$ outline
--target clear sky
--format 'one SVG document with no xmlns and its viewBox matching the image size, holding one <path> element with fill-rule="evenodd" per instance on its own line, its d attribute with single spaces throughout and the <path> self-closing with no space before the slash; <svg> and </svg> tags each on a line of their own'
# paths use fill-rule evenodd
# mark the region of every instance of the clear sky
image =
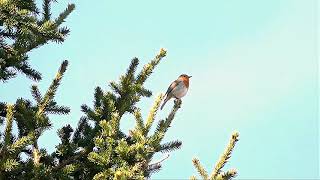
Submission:
<svg viewBox="0 0 320 180">
<path fill-rule="evenodd" d="M 40 138 L 40 147 L 47 147 L 50 153 L 59 142 L 56 131 L 64 125 L 70 123 L 74 128 L 82 114 L 79 106 L 84 103 L 92 105 L 94 88 L 98 85 L 108 90 L 107 83 L 118 78 L 126 69 L 132 57 L 138 57 L 141 61 L 141 66 L 146 63 L 163 47 L 168 50 L 168 56 L 162 61 L 145 85 L 155 93 L 152 98 L 142 100 L 141 106 L 145 117 L 157 94 L 165 91 L 171 82 L 183 73 L 192 75 L 189 92 L 183 100 L 183 104 L 166 136 L 166 140 L 180 139 L 183 143 L 183 148 L 172 153 L 169 159 L 164 162 L 162 170 L 153 176 L 153 179 L 185 179 L 196 173 L 191 161 L 192 157 L 198 157 L 205 167 L 210 171 L 227 144 L 231 134 L 236 129 L 240 134 L 240 140 L 226 168 L 237 168 L 239 179 L 268 179 L 279 178 L 294 179 L 319 178 L 319 137 L 318 96 L 317 27 L 316 0 L 267 0 L 263 1 L 251 0 L 204 0 L 200 1 L 190 0 L 173 0 L 152 1 L 148 0 L 130 1 L 93 1 L 75 1 L 76 9 L 65 24 L 71 28 L 71 34 L 62 45 L 50 44 L 33 51 L 30 55 L 30 63 L 43 74 L 43 80 L 38 84 L 43 92 L 49 86 L 62 60 L 69 59 L 70 65 L 56 97 L 58 103 L 71 107 L 70 116 L 51 116 L 54 127 Z M 0 86 L 0 100 L 13 103 L 17 97 L 31 98 L 30 87 L 34 82 L 21 75 Z M 125 132 L 135 124 L 132 116 L 125 116 L 122 122 L 122 127 Z M 69 1 L 61 1 L 53 7 L 54 15 L 64 8 Z M 158 114 L 157 119 L 166 117 L 172 105 L 172 101 Z"/>
</svg>

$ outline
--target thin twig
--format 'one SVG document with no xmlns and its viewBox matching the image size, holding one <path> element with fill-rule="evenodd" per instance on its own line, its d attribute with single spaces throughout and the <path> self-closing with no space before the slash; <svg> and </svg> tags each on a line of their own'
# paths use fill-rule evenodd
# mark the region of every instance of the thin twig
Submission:
<svg viewBox="0 0 320 180">
<path fill-rule="evenodd" d="M 170 154 L 168 154 L 160 160 L 154 163 L 149 165 L 150 166 L 151 166 L 162 163 L 164 161 L 169 158 Z"/>
</svg>

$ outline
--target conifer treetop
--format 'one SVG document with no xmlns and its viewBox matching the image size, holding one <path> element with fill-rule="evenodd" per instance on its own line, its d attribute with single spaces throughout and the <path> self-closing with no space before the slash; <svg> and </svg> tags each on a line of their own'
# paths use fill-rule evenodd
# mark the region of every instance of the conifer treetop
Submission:
<svg viewBox="0 0 320 180">
<path fill-rule="evenodd" d="M 133 58 L 125 74 L 121 76 L 119 82 L 111 81 L 110 86 L 112 91 L 104 91 L 99 87 L 95 88 L 94 99 L 94 107 L 92 108 L 86 105 L 82 105 L 82 110 L 86 115 L 80 122 L 71 142 L 80 146 L 83 150 L 80 156 L 88 157 L 85 161 L 78 162 L 77 158 L 70 157 L 69 160 L 63 161 L 80 165 L 81 172 L 86 171 L 94 172 L 92 178 L 97 179 L 108 179 L 112 178 L 133 179 L 140 179 L 151 176 L 151 174 L 160 170 L 161 166 L 161 162 L 152 163 L 153 156 L 157 153 L 166 153 L 180 148 L 182 143 L 177 140 L 161 144 L 162 141 L 176 113 L 181 106 L 181 101 L 177 100 L 171 112 L 165 120 L 160 120 L 155 131 L 151 134 L 150 130 L 156 119 L 156 115 L 163 97 L 160 93 L 156 98 L 154 104 L 151 108 L 146 120 L 141 116 L 141 109 L 135 105 L 144 97 L 150 97 L 153 93 L 144 87 L 144 83 L 154 70 L 155 68 L 166 55 L 166 50 L 161 49 L 158 54 L 150 62 L 143 66 L 142 70 L 135 75 L 139 62 L 138 58 Z M 124 132 L 120 129 L 120 123 L 125 123 L 123 117 L 125 113 L 131 114 L 137 123 L 128 133 Z M 94 126 L 89 126 L 89 121 L 94 121 Z"/>
</svg>

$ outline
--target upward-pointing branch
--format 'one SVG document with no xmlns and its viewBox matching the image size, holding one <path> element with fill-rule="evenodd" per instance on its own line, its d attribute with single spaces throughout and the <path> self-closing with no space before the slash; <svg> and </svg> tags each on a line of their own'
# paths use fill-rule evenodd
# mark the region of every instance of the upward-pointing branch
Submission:
<svg viewBox="0 0 320 180">
<path fill-rule="evenodd" d="M 154 104 L 149 112 L 149 113 L 145 127 L 145 133 L 143 134 L 147 135 L 154 121 L 155 117 L 156 114 L 160 106 L 161 100 L 162 102 L 162 97 L 163 97 L 161 93 L 160 96 L 159 94 L 154 103 Z"/>
<path fill-rule="evenodd" d="M 210 177 L 211 180 L 213 180 L 217 177 L 228 160 L 231 156 L 231 154 L 234 148 L 236 143 L 239 139 L 239 134 L 240 133 L 237 132 L 233 133 L 228 145 L 225 151 L 215 166 L 215 167 Z M 237 173 L 233 173 L 235 177 L 235 175 Z"/>
<path fill-rule="evenodd" d="M 49 104 L 53 99 L 56 92 L 59 86 L 64 73 L 65 73 L 68 63 L 68 61 L 66 60 L 64 61 L 63 61 L 57 73 L 55 78 L 49 87 L 46 93 L 43 98 L 42 102 L 39 105 L 39 109 L 37 113 L 38 116 L 41 116 L 44 112 L 46 108 L 47 108 Z"/>
<path fill-rule="evenodd" d="M 194 158 L 193 161 L 193 163 L 199 173 L 203 179 L 204 180 L 230 180 L 236 176 L 237 174 L 236 170 L 234 169 L 229 170 L 225 172 L 222 171 L 222 169 L 230 157 L 233 150 L 237 141 L 239 140 L 239 133 L 235 132 L 236 133 L 233 133 L 228 145 L 225 151 L 215 166 L 215 167 L 209 178 L 207 172 L 200 163 L 198 159 Z M 191 176 L 190 178 L 191 180 L 195 180 L 198 179 L 194 176 Z"/>
<path fill-rule="evenodd" d="M 14 110 L 14 106 L 12 105 L 7 105 L 7 109 L 6 124 L 4 139 L 5 146 L 9 144 L 10 142 L 10 140 L 12 136 L 11 132 L 12 130 L 13 116 Z"/>
</svg>

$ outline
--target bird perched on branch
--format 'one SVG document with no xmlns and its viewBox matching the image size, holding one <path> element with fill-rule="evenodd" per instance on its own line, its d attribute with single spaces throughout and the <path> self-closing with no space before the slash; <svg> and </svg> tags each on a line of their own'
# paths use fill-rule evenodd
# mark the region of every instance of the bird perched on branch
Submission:
<svg viewBox="0 0 320 180">
<path fill-rule="evenodd" d="M 171 83 L 171 84 L 167 90 L 164 101 L 160 109 L 162 110 L 164 106 L 167 102 L 169 100 L 172 98 L 180 99 L 185 96 L 188 90 L 189 86 L 189 78 L 193 77 L 185 74 L 183 74 L 179 76 L 178 79 Z"/>
</svg>

